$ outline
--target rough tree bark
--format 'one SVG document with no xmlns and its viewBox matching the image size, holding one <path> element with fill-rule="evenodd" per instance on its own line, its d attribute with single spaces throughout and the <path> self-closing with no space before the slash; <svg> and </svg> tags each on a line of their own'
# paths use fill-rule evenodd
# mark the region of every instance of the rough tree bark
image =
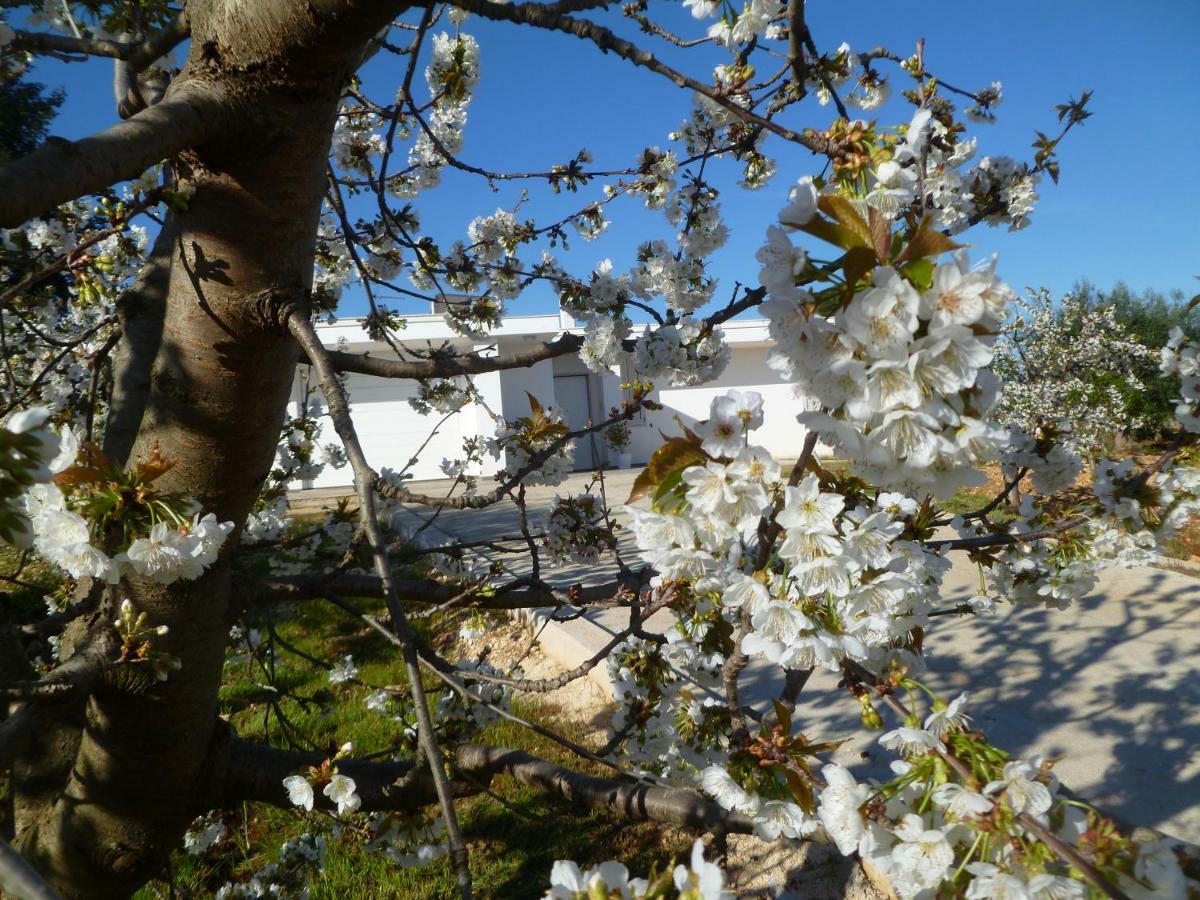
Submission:
<svg viewBox="0 0 1200 900">
<path fill-rule="evenodd" d="M 113 179 L 133 176 L 148 161 L 144 144 L 125 139 L 146 130 L 155 153 L 172 153 L 178 185 L 192 194 L 185 211 L 171 214 L 145 277 L 126 298 L 109 448 L 117 458 L 142 459 L 156 449 L 174 465 L 159 484 L 191 493 L 220 519 L 242 524 L 271 465 L 299 351 L 280 318 L 285 307 L 307 304 L 327 154 L 340 92 L 372 35 L 407 4 L 356 0 L 194 0 L 187 5 L 193 36 L 187 62 L 164 103 L 171 114 L 149 111 L 123 124 L 117 138 L 84 148 L 53 146 L 26 167 L 59 166 L 71 191 L 98 189 Z M 222 560 L 199 580 L 164 586 L 132 580 L 128 588 L 136 605 L 170 630 L 161 647 L 183 662 L 165 683 L 105 683 L 75 716 L 61 716 L 55 738 L 64 752 L 46 755 L 40 790 L 15 796 L 18 846 L 65 898 L 126 897 L 159 871 L 204 799 L 201 788 L 224 737 L 217 728 L 217 693 L 228 624 L 231 539 Z M 38 756 L 48 750 L 35 738 L 22 765 L 26 783 L 37 782 Z M 31 194 L 43 206 L 65 199 L 39 187 Z M 61 736 L 63 722 L 83 722 L 74 739 Z M 200 125 L 193 105 L 196 97 L 204 98 Z M 30 212 L 23 208 L 2 210 L 5 218 Z"/>
</svg>

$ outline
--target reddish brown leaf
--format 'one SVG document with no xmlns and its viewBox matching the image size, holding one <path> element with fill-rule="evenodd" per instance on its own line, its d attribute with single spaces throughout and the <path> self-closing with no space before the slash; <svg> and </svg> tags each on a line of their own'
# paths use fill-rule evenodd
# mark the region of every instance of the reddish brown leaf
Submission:
<svg viewBox="0 0 1200 900">
<path fill-rule="evenodd" d="M 877 257 L 881 262 L 885 262 L 889 258 L 891 245 L 891 218 L 874 207 L 868 207 L 868 219 L 871 236 L 871 244 Z"/>
<path fill-rule="evenodd" d="M 652 454 L 646 466 L 635 481 L 627 502 L 631 503 L 654 492 L 655 488 L 660 484 L 675 470 L 693 465 L 702 464 L 709 459 L 697 442 L 680 438 L 674 438 L 667 441 Z"/>
<path fill-rule="evenodd" d="M 842 263 L 848 299 L 854 294 L 856 286 L 861 279 L 875 268 L 878 262 L 875 251 L 867 246 L 853 247 L 843 256 Z"/>
<path fill-rule="evenodd" d="M 835 222 L 830 221 L 820 216 L 815 216 L 806 225 L 800 226 L 801 230 L 818 238 L 843 249 L 849 249 L 856 246 L 863 246 L 867 244 L 866 240 L 852 230 Z"/>
<path fill-rule="evenodd" d="M 822 195 L 818 200 L 818 207 L 840 225 L 847 229 L 859 238 L 861 243 L 870 246 L 872 242 L 872 234 L 871 229 L 849 200 L 839 195 Z"/>
<path fill-rule="evenodd" d="M 919 225 L 916 232 L 902 251 L 893 261 L 898 264 L 910 260 L 934 256 L 960 248 L 965 245 L 957 243 L 933 227 L 931 217 L 926 216 Z"/>
</svg>

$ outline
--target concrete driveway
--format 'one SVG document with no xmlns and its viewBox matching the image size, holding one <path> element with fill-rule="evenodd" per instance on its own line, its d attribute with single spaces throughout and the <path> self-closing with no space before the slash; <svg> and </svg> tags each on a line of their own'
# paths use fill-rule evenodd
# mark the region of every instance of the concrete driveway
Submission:
<svg viewBox="0 0 1200 900">
<path fill-rule="evenodd" d="M 1065 612 L 1016 608 L 992 618 L 941 618 L 926 637 L 930 686 L 948 695 L 970 690 L 976 724 L 1013 755 L 1065 755 L 1055 769 L 1065 784 L 1109 812 L 1200 845 L 1200 579 L 1159 569 L 1105 570 L 1097 592 Z M 836 676 L 817 672 L 806 689 L 796 716 L 812 739 L 852 738 L 837 752 L 838 760 L 866 774 L 884 772 L 884 756 L 875 753 L 874 736 L 862 733 L 857 704 L 836 687 Z M 571 668 L 589 656 L 628 620 L 626 611 L 600 611 L 568 623 L 550 623 L 541 634 L 544 652 Z M 481 511 L 444 511 L 434 525 L 444 536 L 472 541 L 518 533 L 516 506 L 506 502 Z M 600 583 L 615 576 L 616 566 L 606 561 L 598 566 L 550 570 L 549 580 L 563 585 Z M 540 517 L 556 495 L 582 492 L 589 476 L 578 474 L 556 489 L 529 489 L 529 506 Z M 947 577 L 947 601 L 968 596 L 979 575 L 964 558 Z M 628 494 L 637 471 L 607 473 L 606 486 L 611 505 L 618 508 Z M 523 555 L 494 555 L 519 575 L 529 568 Z M 414 527 L 429 516 L 429 510 L 414 506 L 405 513 Z M 749 696 L 764 694 L 752 686 L 766 671 L 752 669 L 747 674 Z M 631 534 L 623 532 L 619 550 L 636 560 Z M 419 486 L 430 494 L 449 484 L 433 482 Z M 592 673 L 604 682 L 603 666 Z"/>
</svg>

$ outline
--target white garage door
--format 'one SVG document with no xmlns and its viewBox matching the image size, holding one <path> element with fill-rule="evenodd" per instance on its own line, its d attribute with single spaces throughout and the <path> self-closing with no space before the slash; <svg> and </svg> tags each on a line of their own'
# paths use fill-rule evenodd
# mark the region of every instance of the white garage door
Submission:
<svg viewBox="0 0 1200 900">
<path fill-rule="evenodd" d="M 408 470 L 415 480 L 443 478 L 440 465 L 443 458 L 461 457 L 461 426 L 459 414 L 453 415 L 439 426 L 445 416 L 436 412 L 426 416 L 413 409 L 407 398 L 417 393 L 417 383 L 406 380 L 395 380 L 352 374 L 347 380 L 352 416 L 369 463 L 377 472 L 385 467 L 398 471 L 404 469 L 419 449 L 419 460 Z M 354 477 L 348 465 L 338 470 L 327 468 L 311 486 L 317 487 L 351 486 Z M 331 421 L 322 416 L 322 443 L 331 442 L 340 444 Z M 428 443 L 420 449 L 428 437 Z"/>
</svg>

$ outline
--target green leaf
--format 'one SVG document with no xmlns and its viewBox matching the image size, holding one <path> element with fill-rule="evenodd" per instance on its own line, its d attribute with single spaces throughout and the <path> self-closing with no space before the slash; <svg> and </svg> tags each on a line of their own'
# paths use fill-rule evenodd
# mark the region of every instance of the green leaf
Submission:
<svg viewBox="0 0 1200 900">
<path fill-rule="evenodd" d="M 706 463 L 708 457 L 701 448 L 699 442 L 681 438 L 672 438 L 667 441 L 652 454 L 646 466 L 636 479 L 626 503 L 632 503 L 643 497 L 650 495 L 673 473 L 693 465 Z"/>
<path fill-rule="evenodd" d="M 782 728 L 785 734 L 790 735 L 792 728 L 792 724 L 791 713 L 783 703 L 777 699 L 773 699 L 772 701 L 777 720 Z"/>
<path fill-rule="evenodd" d="M 920 290 L 926 290 L 931 286 L 935 267 L 932 261 L 922 258 L 908 261 L 900 267 L 899 271 L 906 276 L 913 285 Z"/>
<path fill-rule="evenodd" d="M 684 502 L 682 496 L 675 498 L 670 504 L 666 501 L 682 483 L 682 476 L 686 467 L 679 467 L 668 474 L 659 485 L 653 496 L 652 505 L 654 509 L 660 512 L 676 512 Z"/>
<path fill-rule="evenodd" d="M 543 407 L 534 395 L 527 391 L 526 392 L 532 415 L 536 417 L 541 416 L 543 412 Z"/>
<path fill-rule="evenodd" d="M 933 227 L 931 216 L 926 216 L 921 222 L 913 236 L 900 254 L 896 257 L 895 262 L 900 263 L 910 260 L 936 256 L 965 246 L 954 241 Z"/>
</svg>

